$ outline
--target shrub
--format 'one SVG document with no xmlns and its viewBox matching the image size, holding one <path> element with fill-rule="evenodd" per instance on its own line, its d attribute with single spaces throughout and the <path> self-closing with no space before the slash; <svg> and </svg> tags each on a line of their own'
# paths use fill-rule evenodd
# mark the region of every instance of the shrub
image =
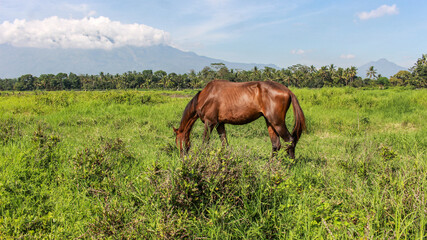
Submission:
<svg viewBox="0 0 427 240">
<path fill-rule="evenodd" d="M 74 179 L 79 186 L 93 195 L 104 194 L 108 194 L 109 191 L 115 191 L 116 187 L 116 182 L 115 182 L 117 173 L 113 171 L 119 169 L 120 164 L 135 159 L 126 148 L 123 142 L 119 137 L 113 140 L 108 140 L 103 144 L 94 149 L 86 147 L 85 149 L 78 152 L 72 159 L 72 164 L 74 167 Z"/>
<path fill-rule="evenodd" d="M 239 209 L 243 208 L 245 200 L 253 200 L 258 196 L 260 191 L 267 193 L 267 197 L 274 193 L 276 187 L 286 179 L 287 169 L 289 165 L 283 164 L 283 160 L 271 159 L 264 167 L 258 168 L 252 158 L 238 155 L 231 149 L 226 150 L 222 149 L 217 150 L 208 148 L 208 150 L 204 150 L 187 155 L 182 161 L 179 167 L 173 171 L 164 170 L 157 164 L 154 165 L 149 173 L 150 184 L 154 187 L 154 198 L 161 200 L 164 209 L 172 208 L 190 212 L 194 214 L 202 212 L 213 206 L 220 205 L 226 205 Z M 293 164 L 290 159 L 287 164 Z"/>
<path fill-rule="evenodd" d="M 10 141 L 14 139 L 14 137 L 20 136 L 22 135 L 20 129 L 19 123 L 18 123 L 17 119 L 9 118 L 1 121 L 0 122 L 0 144 L 5 144 Z"/>
<path fill-rule="evenodd" d="M 94 215 L 94 220 L 87 225 L 87 231 L 80 237 L 101 239 L 110 237 L 119 238 L 137 238 L 134 231 L 138 224 L 138 222 L 133 221 L 134 213 L 137 208 L 128 203 L 127 195 L 128 189 L 123 189 L 119 179 L 124 179 L 126 172 L 133 162 L 135 158 L 127 149 L 124 143 L 119 137 L 115 139 L 108 139 L 99 145 L 94 147 L 87 147 L 76 154 L 72 160 L 74 180 L 79 190 L 85 192 L 93 204 L 92 210 Z"/>
<path fill-rule="evenodd" d="M 249 162 L 244 161 L 240 158 L 233 157 L 230 152 L 214 151 L 202 151 L 195 154 L 188 155 L 183 159 L 179 168 L 174 171 L 167 171 L 163 170 L 156 164 L 152 170 L 150 180 L 155 188 L 156 197 L 162 200 L 165 207 L 171 207 L 195 212 L 199 209 L 218 204 L 230 203 L 234 205 L 241 204 L 242 197 L 241 193 L 245 192 L 246 197 L 250 197 L 253 193 L 253 189 L 248 189 L 257 185 L 255 176 L 257 175 L 253 165 Z M 245 182 L 247 184 L 240 184 Z"/>
<path fill-rule="evenodd" d="M 59 159 L 56 148 L 61 139 L 56 135 L 47 133 L 48 129 L 47 125 L 39 124 L 33 135 L 31 148 L 24 152 L 21 158 L 14 159 L 15 171 L 4 183 L 0 184 L 0 212 L 2 212 L 0 231 L 4 236 L 10 236 L 22 238 L 41 236 L 48 236 L 54 224 L 54 218 L 52 212 L 54 208 L 54 204 L 51 199 L 50 187 L 55 180 L 56 173 Z"/>
</svg>

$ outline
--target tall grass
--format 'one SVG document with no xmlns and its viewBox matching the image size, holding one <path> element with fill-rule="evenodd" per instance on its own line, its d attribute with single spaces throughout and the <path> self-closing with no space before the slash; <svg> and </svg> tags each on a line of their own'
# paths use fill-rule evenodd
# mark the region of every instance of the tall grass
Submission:
<svg viewBox="0 0 427 240">
<path fill-rule="evenodd" d="M 427 92 L 423 90 L 390 89 L 386 90 L 368 90 L 344 88 L 327 88 L 323 89 L 294 89 L 306 116 L 308 129 L 296 147 L 296 160 L 289 159 L 283 151 L 275 159 L 270 159 L 271 145 L 263 118 L 243 126 L 226 126 L 230 146 L 224 149 L 215 135 L 207 146 L 200 141 L 204 125 L 197 121 L 192 134 L 193 146 L 189 155 L 181 159 L 175 145 L 172 126 L 178 127 L 183 109 L 195 91 L 175 92 L 145 91 L 69 92 L 0 92 L 0 238 L 46 238 L 59 239 L 82 238 L 136 238 L 141 239 L 176 238 L 256 239 L 260 238 L 299 239 L 327 238 L 331 239 L 378 238 L 395 238 L 422 239 L 427 236 L 426 198 L 427 186 L 427 123 Z M 288 128 L 292 128 L 293 117 L 291 110 L 287 116 Z"/>
</svg>

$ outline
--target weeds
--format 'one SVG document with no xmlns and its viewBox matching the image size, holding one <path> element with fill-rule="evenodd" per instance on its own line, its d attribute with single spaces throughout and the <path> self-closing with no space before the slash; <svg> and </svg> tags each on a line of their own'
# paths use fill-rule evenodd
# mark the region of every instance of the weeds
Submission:
<svg viewBox="0 0 427 240">
<path fill-rule="evenodd" d="M 53 204 L 51 201 L 51 192 L 44 186 L 50 186 L 54 183 L 59 159 L 56 147 L 60 139 L 57 135 L 46 133 L 47 128 L 39 124 L 32 139 L 32 147 L 23 155 L 21 159 L 16 159 L 18 167 L 15 169 L 16 173 L 12 178 L 6 180 L 0 187 L 0 194 L 2 218 L 0 229 L 7 236 L 42 236 L 50 233 L 51 228 L 54 224 L 52 212 L 53 210 Z"/>
<path fill-rule="evenodd" d="M 78 152 L 72 160 L 72 164 L 74 167 L 74 178 L 78 186 L 83 190 L 87 190 L 90 195 L 108 195 L 108 192 L 114 192 L 117 187 L 117 169 L 122 162 L 131 162 L 135 159 L 130 152 L 126 149 L 122 140 L 118 138 L 113 140 L 108 140 L 102 145 L 94 149 L 90 148 L 86 148 L 83 150 Z"/>
<path fill-rule="evenodd" d="M 194 214 L 197 212 L 202 212 L 211 206 L 215 205 L 230 204 L 234 206 L 241 206 L 242 202 L 242 198 L 249 198 L 253 197 L 253 189 L 258 185 L 255 176 L 259 175 L 252 164 L 234 156 L 233 157 L 231 152 L 214 151 L 201 151 L 196 154 L 187 155 L 183 160 L 181 166 L 175 171 L 167 171 L 160 169 L 158 165 L 154 167 L 153 172 L 150 176 L 151 183 L 155 188 L 156 198 L 160 199 L 164 202 L 164 206 L 168 206 L 175 209 L 187 210 Z"/>
<path fill-rule="evenodd" d="M 165 97 L 159 94 L 144 94 L 143 92 L 137 91 L 107 91 L 102 97 L 103 102 L 109 104 L 113 103 L 118 104 L 137 105 L 141 105 L 151 103 L 159 103 L 164 102 Z"/>
<path fill-rule="evenodd" d="M 19 124 L 17 119 L 9 118 L 0 122 L 0 142 L 1 144 L 5 144 L 12 140 L 16 137 L 22 136 L 22 135 Z"/>
<path fill-rule="evenodd" d="M 115 139 L 105 139 L 103 143 L 93 148 L 88 147 L 76 154 L 72 160 L 74 180 L 79 190 L 87 193 L 87 195 L 95 205 L 94 209 L 95 217 L 94 221 L 88 225 L 87 232 L 80 237 L 103 238 L 109 237 L 122 238 L 128 238 L 134 236 L 133 227 L 137 225 L 130 217 L 134 211 L 132 206 L 126 206 L 121 203 L 122 194 L 128 192 L 118 180 L 126 176 L 126 172 L 118 171 L 123 163 L 129 167 L 131 167 L 135 159 L 131 152 L 128 151 L 124 143 L 119 137 Z"/>
</svg>

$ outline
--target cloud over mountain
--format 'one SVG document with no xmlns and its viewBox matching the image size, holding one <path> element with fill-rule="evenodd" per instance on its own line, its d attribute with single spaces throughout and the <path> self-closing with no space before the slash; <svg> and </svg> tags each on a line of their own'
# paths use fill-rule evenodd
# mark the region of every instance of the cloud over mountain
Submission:
<svg viewBox="0 0 427 240">
<path fill-rule="evenodd" d="M 110 49 L 118 47 L 129 46 L 144 47 L 162 44 L 166 45 L 170 44 L 170 37 L 169 33 L 143 24 L 124 24 L 117 21 L 113 21 L 106 17 L 94 17 L 78 19 L 65 19 L 54 16 L 40 20 L 32 20 L 30 21 L 17 19 L 12 22 L 6 21 L 0 24 L 0 44 L 10 44 L 17 47 L 57 48 L 105 49 Z"/>
</svg>

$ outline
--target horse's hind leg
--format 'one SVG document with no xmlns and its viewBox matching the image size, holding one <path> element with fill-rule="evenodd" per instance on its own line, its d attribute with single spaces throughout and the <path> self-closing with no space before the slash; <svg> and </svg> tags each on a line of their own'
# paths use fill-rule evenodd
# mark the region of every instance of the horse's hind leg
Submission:
<svg viewBox="0 0 427 240">
<path fill-rule="evenodd" d="M 228 147 L 228 142 L 226 136 L 225 124 L 223 123 L 219 123 L 219 125 L 217 127 L 217 131 L 219 135 L 223 146 L 227 145 Z"/>
<path fill-rule="evenodd" d="M 287 147 L 287 151 L 290 157 L 293 159 L 295 158 L 294 152 L 294 148 L 292 135 L 291 135 L 286 127 L 285 121 L 278 124 L 276 123 L 273 124 L 269 122 L 268 121 L 269 131 L 273 146 L 273 150 L 274 152 L 274 147 L 273 140 L 275 140 L 275 139 L 271 137 L 272 134 L 270 132 L 271 132 L 270 127 L 273 128 L 273 131 L 279 135 L 283 140 L 289 144 Z M 279 146 L 280 146 L 280 140 L 279 142 Z M 281 148 L 279 147 L 279 148 L 277 151 Z"/>
<path fill-rule="evenodd" d="M 285 123 L 284 122 L 282 126 L 275 126 L 275 128 L 278 133 L 283 140 L 288 143 L 287 149 L 288 155 L 289 153 L 290 158 L 295 159 L 295 152 L 294 154 L 295 147 L 293 143 L 293 140 L 292 135 L 291 135 L 286 127 Z"/>
<path fill-rule="evenodd" d="M 272 145 L 272 153 L 271 157 L 275 157 L 276 156 L 278 151 L 279 151 L 281 147 L 280 138 L 277 134 L 272 125 L 268 123 L 268 121 L 267 120 L 267 125 L 270 138 Z"/>
</svg>

